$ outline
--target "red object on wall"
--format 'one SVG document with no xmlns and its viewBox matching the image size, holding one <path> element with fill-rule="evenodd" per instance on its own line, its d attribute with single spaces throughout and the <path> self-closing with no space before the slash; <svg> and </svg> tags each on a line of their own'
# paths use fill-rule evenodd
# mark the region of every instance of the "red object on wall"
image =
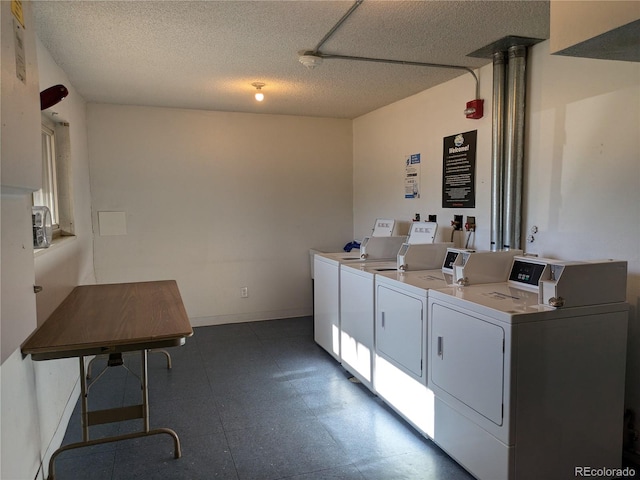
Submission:
<svg viewBox="0 0 640 480">
<path fill-rule="evenodd" d="M 466 118 L 473 119 L 479 119 L 483 117 L 483 109 L 484 99 L 475 99 L 474 100 L 467 102 L 465 112 Z"/>
<path fill-rule="evenodd" d="M 41 110 L 44 110 L 53 106 L 58 103 L 68 95 L 68 89 L 63 85 L 59 84 L 48 88 L 41 92 L 40 95 Z"/>
</svg>

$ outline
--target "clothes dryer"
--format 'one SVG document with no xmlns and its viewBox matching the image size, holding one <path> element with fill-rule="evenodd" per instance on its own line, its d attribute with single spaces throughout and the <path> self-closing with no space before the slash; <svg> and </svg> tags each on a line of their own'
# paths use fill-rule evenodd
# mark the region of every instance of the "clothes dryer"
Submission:
<svg viewBox="0 0 640 480">
<path fill-rule="evenodd" d="M 351 263 L 341 265 L 340 276 L 340 320 L 341 324 L 340 331 L 341 353 L 343 366 L 367 387 L 375 392 L 376 388 L 374 383 L 375 369 L 375 322 L 376 293 L 375 280 L 379 275 L 387 274 L 394 275 L 398 274 L 400 266 L 398 262 L 378 265 Z M 448 250 L 453 246 L 450 242 L 418 245 L 424 258 L 419 262 L 434 269 L 441 267 Z M 412 343 L 413 339 L 405 339 L 405 348 L 408 343 Z M 400 335 L 406 332 L 402 329 L 395 334 Z M 403 352 L 410 356 L 414 353 Z M 408 325 L 408 321 L 401 325 Z M 415 366 L 417 370 L 422 366 Z"/>
<path fill-rule="evenodd" d="M 433 438 L 434 424 L 434 396 L 432 391 L 427 388 L 427 301 L 429 289 L 443 288 L 452 282 L 453 273 L 441 270 L 384 272 L 375 276 L 374 366 L 373 383 L 376 392 L 386 403 L 424 435 Z"/>
<path fill-rule="evenodd" d="M 565 262 L 516 256 L 507 282 L 451 287 L 430 291 L 428 301 L 428 386 L 434 393 L 434 441 L 480 480 L 558 480 L 576 477 L 577 467 L 619 467 L 622 455 L 622 433 L 628 305 L 619 300 L 625 296 L 626 262 Z M 599 290 L 597 305 L 580 294 L 566 300 L 570 308 L 557 308 L 545 303 L 540 284 L 557 291 L 577 293 L 568 283 L 576 279 L 570 272 L 579 272 L 583 287 Z"/>
<path fill-rule="evenodd" d="M 519 250 L 499 252 L 477 252 L 465 249 L 448 248 L 442 267 L 437 270 L 382 272 L 375 276 L 375 347 L 373 384 L 376 392 L 388 404 L 424 435 L 433 437 L 434 419 L 433 392 L 427 388 L 428 342 L 427 330 L 428 296 L 431 290 L 446 287 L 455 281 L 455 272 L 467 279 L 470 274 L 473 278 L 480 278 L 470 270 L 480 268 L 484 270 L 483 280 L 504 281 L 514 256 L 523 253 Z M 399 253 L 399 265 L 409 266 L 422 263 Z"/>
</svg>

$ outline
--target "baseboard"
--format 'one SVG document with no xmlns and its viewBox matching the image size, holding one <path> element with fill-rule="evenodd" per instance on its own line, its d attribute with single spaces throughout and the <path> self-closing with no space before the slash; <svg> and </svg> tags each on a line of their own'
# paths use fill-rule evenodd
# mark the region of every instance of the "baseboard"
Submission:
<svg viewBox="0 0 640 480">
<path fill-rule="evenodd" d="M 309 316 L 313 313 L 311 309 L 296 309 L 262 312 L 254 312 L 234 314 L 208 316 L 206 317 L 194 317 L 190 319 L 192 327 L 197 327 L 219 325 L 233 323 L 239 323 L 290 318 Z"/>
</svg>

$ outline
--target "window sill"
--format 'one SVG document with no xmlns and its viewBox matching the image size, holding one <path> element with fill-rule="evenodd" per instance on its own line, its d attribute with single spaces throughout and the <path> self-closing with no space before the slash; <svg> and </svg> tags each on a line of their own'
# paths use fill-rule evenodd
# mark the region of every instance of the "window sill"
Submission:
<svg viewBox="0 0 640 480">
<path fill-rule="evenodd" d="M 52 250 L 56 250 L 62 246 L 70 243 L 76 240 L 77 237 L 74 235 L 70 235 L 66 236 L 61 236 L 57 237 L 52 240 L 52 244 L 47 248 L 34 248 L 34 257 L 38 257 Z"/>
</svg>

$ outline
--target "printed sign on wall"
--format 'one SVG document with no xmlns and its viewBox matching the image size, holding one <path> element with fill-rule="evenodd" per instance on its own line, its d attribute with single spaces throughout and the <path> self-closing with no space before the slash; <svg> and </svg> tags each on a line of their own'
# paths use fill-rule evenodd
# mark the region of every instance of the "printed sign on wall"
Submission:
<svg viewBox="0 0 640 480">
<path fill-rule="evenodd" d="M 419 186 L 420 170 L 420 155 L 418 152 L 417 154 L 407 155 L 405 159 L 405 198 L 420 198 Z"/>
<path fill-rule="evenodd" d="M 444 137 L 443 142 L 443 167 L 442 190 L 442 208 L 475 208 L 475 171 L 477 130 L 468 132 Z"/>
</svg>

